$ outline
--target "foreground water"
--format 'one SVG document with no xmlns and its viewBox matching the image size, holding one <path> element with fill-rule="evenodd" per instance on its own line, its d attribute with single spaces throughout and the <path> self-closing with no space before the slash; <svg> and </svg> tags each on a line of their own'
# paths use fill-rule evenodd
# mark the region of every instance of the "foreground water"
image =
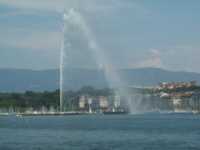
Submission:
<svg viewBox="0 0 200 150">
<path fill-rule="evenodd" d="M 24 117 L 20 118 L 12 117 L 0 117 L 0 150 L 200 150 L 200 116 L 196 115 L 182 114 L 162 114 L 152 115 L 148 115 L 140 115 L 98 116 L 71 116 L 39 117 Z"/>
</svg>

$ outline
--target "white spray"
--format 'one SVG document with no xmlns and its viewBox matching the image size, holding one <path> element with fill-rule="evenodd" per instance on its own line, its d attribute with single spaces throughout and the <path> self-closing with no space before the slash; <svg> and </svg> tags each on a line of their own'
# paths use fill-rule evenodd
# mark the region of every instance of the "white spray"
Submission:
<svg viewBox="0 0 200 150">
<path fill-rule="evenodd" d="M 64 63 L 64 49 L 66 48 L 65 45 L 65 36 L 64 34 L 69 30 L 68 27 L 69 26 L 77 27 L 81 32 L 88 43 L 88 46 L 95 59 L 99 69 L 103 69 L 106 79 L 110 87 L 111 88 L 115 87 L 116 89 L 116 86 L 119 87 L 123 86 L 123 83 L 118 74 L 116 70 L 113 65 L 109 62 L 107 58 L 104 54 L 102 50 L 97 43 L 94 36 L 93 35 L 87 24 L 83 18 L 80 13 L 79 13 L 73 9 L 71 9 L 66 13 L 64 14 L 64 18 L 63 40 L 61 50 L 60 72 L 60 109 L 63 110 L 63 82 L 64 82 L 63 78 L 63 74 L 64 70 L 63 69 L 65 64 Z M 115 95 L 126 95 L 127 93 L 125 89 L 121 88 L 120 87 L 118 91 L 115 91 Z M 72 43 L 66 43 L 70 45 Z"/>
</svg>

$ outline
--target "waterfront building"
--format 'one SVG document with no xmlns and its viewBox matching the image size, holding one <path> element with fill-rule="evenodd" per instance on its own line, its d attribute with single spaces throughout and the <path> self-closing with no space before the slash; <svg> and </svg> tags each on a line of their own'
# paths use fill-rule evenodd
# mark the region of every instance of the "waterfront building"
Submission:
<svg viewBox="0 0 200 150">
<path fill-rule="evenodd" d="M 158 87 L 156 88 L 160 90 L 167 89 L 171 90 L 179 88 L 188 88 L 197 86 L 197 82 L 196 81 L 193 81 L 189 82 L 168 82 L 170 83 L 164 82 L 160 83 Z"/>
<path fill-rule="evenodd" d="M 107 109 L 109 105 L 107 97 L 103 96 L 99 96 L 99 102 L 100 108 L 105 109 L 106 107 Z"/>
<path fill-rule="evenodd" d="M 79 103 L 79 108 L 81 109 L 85 109 L 86 105 L 86 96 L 80 96 Z"/>
</svg>

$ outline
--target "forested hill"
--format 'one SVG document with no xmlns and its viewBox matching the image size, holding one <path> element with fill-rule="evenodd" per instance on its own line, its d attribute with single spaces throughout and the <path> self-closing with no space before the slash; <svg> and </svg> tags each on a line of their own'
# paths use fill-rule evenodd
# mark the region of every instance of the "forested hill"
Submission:
<svg viewBox="0 0 200 150">
<path fill-rule="evenodd" d="M 32 70 L 12 69 L 0 69 L 0 92 L 21 92 L 29 90 L 34 91 L 51 91 L 59 88 L 59 70 L 48 70 L 36 71 Z M 119 70 L 119 74 L 122 80 L 124 80 L 127 86 L 139 86 L 143 87 L 148 86 L 154 86 L 161 82 L 184 81 L 189 81 L 194 80 L 200 83 L 200 73 L 180 72 L 174 72 L 161 69 L 153 68 L 141 68 L 139 69 L 129 69 Z M 84 85 L 88 85 L 96 87 L 106 87 L 106 82 L 102 72 L 96 70 L 76 69 L 77 70 L 72 70 L 64 76 L 64 78 L 73 77 L 68 84 L 68 86 L 72 88 L 76 88 L 82 84 Z"/>
</svg>

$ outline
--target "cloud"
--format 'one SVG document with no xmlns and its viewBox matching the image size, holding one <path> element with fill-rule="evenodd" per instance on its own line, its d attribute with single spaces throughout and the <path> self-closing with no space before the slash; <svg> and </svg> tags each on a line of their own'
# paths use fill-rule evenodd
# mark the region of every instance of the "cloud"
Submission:
<svg viewBox="0 0 200 150">
<path fill-rule="evenodd" d="M 0 51 L 0 67 L 15 68 L 22 68 L 37 69 L 58 68 L 59 61 L 61 37 L 61 33 L 60 32 L 48 31 L 43 32 L 37 31 L 27 31 L 23 29 L 11 29 L 13 30 L 5 31 L 1 30 L 2 35 L 5 35 L 0 37 L 0 46 L 1 44 Z"/>
<path fill-rule="evenodd" d="M 82 0 L 38 0 L 0 0 L 0 4 L 14 8 L 16 9 L 11 9 L 5 13 L 0 15 L 4 19 L 0 18 L 4 22 L 0 25 L 1 31 L 15 30 L 11 34 L 5 32 L 5 38 L 0 38 L 0 43 L 8 44 L 14 46 L 20 47 L 33 48 L 39 49 L 40 47 L 43 48 L 45 47 L 55 49 L 58 45 L 58 38 L 60 41 L 60 32 L 62 20 L 61 15 L 65 8 L 66 9 L 73 8 L 77 9 L 80 13 L 84 12 L 88 12 L 86 17 L 82 15 L 87 19 L 88 14 L 90 17 L 90 21 L 87 20 L 89 24 L 91 28 L 98 26 L 93 18 L 97 18 L 102 14 L 118 10 L 135 7 L 135 8 L 139 8 L 140 6 L 130 1 L 118 0 L 87 0 L 87 2 Z M 52 15 L 57 13 L 57 18 L 60 14 L 60 20 Z M 16 30 L 21 30 L 23 27 L 23 32 L 16 32 Z M 27 32 L 28 34 L 23 35 L 23 33 Z M 94 15 L 94 12 L 99 13 Z M 112 16 L 111 14 L 106 16 Z M 51 15 L 53 16 L 48 16 L 48 14 Z M 43 20 L 47 20 L 46 22 Z"/>
<path fill-rule="evenodd" d="M 17 29 L 13 29 L 8 32 L 6 31 L 1 31 L 2 34 L 6 36 L 0 38 L 0 42 L 1 46 L 6 47 L 12 47 L 18 49 L 22 49 L 33 50 L 37 51 L 38 50 L 49 51 L 53 50 L 54 51 L 59 49 L 61 41 L 61 34 L 60 32 L 50 31 L 41 32 L 39 31 L 29 31 Z M 21 35 L 23 36 L 18 36 Z"/>
<path fill-rule="evenodd" d="M 21 1 L 17 0 L 1 0 L 0 3 L 2 4 L 11 6 L 23 9 L 32 9 L 48 11 L 54 11 L 58 10 L 63 9 L 65 1 L 63 0 L 56 1 L 54 0 L 42 0 L 38 1 L 32 0 L 19 0 Z M 69 3 L 71 1 L 67 1 L 69 5 Z"/>
<path fill-rule="evenodd" d="M 133 65 L 132 63 L 130 67 L 137 68 L 151 67 L 160 68 L 164 67 L 161 57 L 161 51 L 157 49 L 151 49 L 147 52 L 149 53 L 146 57 L 146 58 L 141 61 L 137 62 L 134 62 Z"/>
<path fill-rule="evenodd" d="M 0 31 L 2 36 L 0 36 L 1 56 L 4 47 L 12 47 L 12 51 L 23 51 L 22 55 L 27 55 L 24 49 L 32 54 L 29 58 L 33 57 L 37 57 L 38 53 L 43 53 L 44 52 L 47 57 L 52 59 L 59 54 L 62 32 L 61 34 L 62 15 L 65 9 L 73 8 L 79 12 L 80 12 L 93 34 L 98 43 L 113 64 L 120 67 L 158 67 L 156 68 L 166 67 L 167 69 L 176 70 L 180 69 L 185 70 L 199 70 L 199 52 L 198 36 L 192 34 L 193 30 L 186 36 L 182 36 L 184 32 L 178 33 L 176 24 L 179 25 L 175 16 L 168 13 L 165 14 L 159 9 L 159 14 L 158 16 L 154 14 L 154 8 L 160 8 L 158 5 L 151 6 L 144 2 L 129 0 L 0 0 L 0 6 L 5 10 L 0 10 Z M 175 23 L 171 26 L 166 26 L 165 22 L 159 21 L 166 18 L 166 14 L 167 14 L 168 18 L 175 18 Z M 181 45 L 184 43 L 192 46 L 173 47 L 177 43 Z M 35 62 L 34 63 L 35 68 L 40 67 L 44 64 Z M 192 29 L 197 30 L 198 23 L 197 21 L 196 26 L 191 26 Z M 48 63 L 52 65 L 52 62 L 48 62 L 44 65 L 48 67 Z M 159 49 L 149 49 L 152 47 L 156 47 Z M 152 11 L 152 16 L 147 14 Z M 195 42 L 197 47 L 193 47 Z M 166 27 L 166 31 L 162 29 Z M 22 62 L 19 66 L 24 64 Z M 6 54 L 9 55 L 8 51 Z M 184 25 L 183 27 L 188 27 Z"/>
<path fill-rule="evenodd" d="M 188 45 L 182 44 L 184 45 L 178 45 L 169 47 L 163 54 L 164 55 L 163 60 L 163 61 L 165 64 L 165 66 L 171 70 L 177 70 L 195 72 L 200 72 L 199 70 L 200 70 L 199 64 L 200 62 L 199 58 L 200 54 L 200 45 L 198 44 Z"/>
<path fill-rule="evenodd" d="M 127 1 L 121 0 L 1 0 L 0 3 L 1 4 L 2 4 L 15 7 L 22 9 L 29 9 L 27 10 L 33 9 L 43 11 L 41 10 L 46 11 L 63 12 L 65 10 L 63 9 L 68 9 L 73 8 L 89 12 L 97 12 L 106 13 L 101 11 L 107 11 L 107 12 L 115 10 L 120 10 L 123 8 L 134 8 L 134 10 L 142 12 L 143 11 L 147 11 L 144 9 L 138 4 L 132 1 L 126 0 Z"/>
</svg>

